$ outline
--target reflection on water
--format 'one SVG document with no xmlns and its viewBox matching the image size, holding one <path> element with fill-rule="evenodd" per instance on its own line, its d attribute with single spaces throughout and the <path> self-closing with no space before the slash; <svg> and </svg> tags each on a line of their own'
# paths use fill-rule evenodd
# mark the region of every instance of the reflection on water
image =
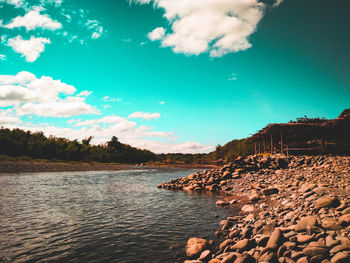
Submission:
<svg viewBox="0 0 350 263">
<path fill-rule="evenodd" d="M 188 238 L 192 236 L 213 237 L 213 229 L 217 228 L 218 220 L 234 212 L 229 210 L 216 208 L 215 203 L 218 197 L 191 192 L 171 191 L 156 188 L 156 184 L 190 174 L 192 170 L 160 169 L 147 169 L 134 171 L 104 172 L 46 173 L 0 176 L 0 262 L 46 262 L 50 261 L 67 262 L 172 262 L 175 255 L 182 252 Z M 216 213 L 220 218 L 215 218 Z"/>
</svg>

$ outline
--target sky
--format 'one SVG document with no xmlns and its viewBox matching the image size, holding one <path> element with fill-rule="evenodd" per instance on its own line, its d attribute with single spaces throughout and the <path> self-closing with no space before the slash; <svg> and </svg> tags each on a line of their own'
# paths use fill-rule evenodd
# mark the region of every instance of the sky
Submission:
<svg viewBox="0 0 350 263">
<path fill-rule="evenodd" d="M 350 4 L 348 0 L 323 0 L 315 1 L 293 0 L 120 0 L 0 0 L 0 127 L 17 128 L 78 140 L 92 136 L 94 144 L 105 143 L 114 135 L 122 142 L 159 153 L 178 152 L 188 153 L 209 152 L 233 139 L 246 138 L 270 123 L 286 122 L 301 116 L 335 118 L 350 104 Z"/>
</svg>

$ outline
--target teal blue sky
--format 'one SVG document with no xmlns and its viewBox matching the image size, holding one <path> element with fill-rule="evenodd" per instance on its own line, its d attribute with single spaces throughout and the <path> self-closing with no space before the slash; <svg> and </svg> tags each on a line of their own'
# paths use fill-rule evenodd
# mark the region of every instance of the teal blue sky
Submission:
<svg viewBox="0 0 350 263">
<path fill-rule="evenodd" d="M 169 10 L 157 6 L 120 0 L 37 1 L 25 1 L 17 5 L 3 0 L 0 4 L 1 33 L 0 88 L 0 125 L 11 128 L 18 127 L 33 130 L 43 130 L 48 134 L 80 139 L 90 133 L 95 137 L 95 143 L 100 143 L 115 135 L 122 141 L 138 147 L 148 148 L 157 152 L 204 152 L 212 150 L 217 144 L 224 144 L 233 139 L 246 137 L 270 123 L 285 122 L 300 116 L 336 118 L 350 103 L 350 19 L 349 15 L 350 3 L 346 0 L 321 0 L 317 1 L 285 0 L 277 6 L 273 1 L 264 1 L 265 6 L 261 8 L 262 17 L 256 24 L 256 29 L 246 37 L 251 46 L 238 51 L 226 50 L 222 56 L 213 57 L 210 52 L 216 40 L 210 40 L 208 49 L 198 54 L 173 50 L 177 46 L 164 47 L 167 34 L 172 34 L 175 21 L 163 17 Z M 75 94 L 61 93 L 54 99 L 45 99 L 45 92 L 35 99 L 23 97 L 12 99 L 18 86 L 31 89 L 33 85 L 16 82 L 13 78 L 22 71 L 30 72 L 38 79 L 46 76 L 75 87 Z M 45 28 L 41 25 L 29 30 L 24 25 L 12 28 L 11 24 L 16 17 L 21 17 L 34 10 L 61 24 L 61 28 Z M 16 52 L 12 39 L 18 36 L 26 40 L 32 37 L 50 39 L 43 51 L 28 60 L 28 51 Z M 80 97 L 82 106 L 60 114 L 68 97 Z M 163 27 L 167 33 L 153 42 L 148 34 L 158 27 Z M 46 109 L 41 103 L 53 103 L 59 101 L 57 114 Z M 102 117 L 118 115 L 121 119 L 103 122 Z M 85 90 L 91 92 L 89 96 L 76 95 Z M 44 89 L 53 90 L 49 83 Z M 199 32 L 207 30 L 204 26 Z M 82 121 L 95 120 L 89 123 Z"/>
</svg>

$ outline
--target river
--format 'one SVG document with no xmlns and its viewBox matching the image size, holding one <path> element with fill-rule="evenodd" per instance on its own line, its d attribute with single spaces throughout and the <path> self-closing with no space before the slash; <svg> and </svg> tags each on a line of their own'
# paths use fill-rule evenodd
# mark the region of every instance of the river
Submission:
<svg viewBox="0 0 350 263">
<path fill-rule="evenodd" d="M 156 188 L 157 184 L 190 174 L 195 170 L 163 169 L 144 169 L 140 170 L 61 173 L 37 173 L 0 176 L 0 262 L 128 262 L 132 263 L 143 262 L 173 262 L 175 256 L 183 254 L 187 239 L 191 236 L 213 238 L 213 232 L 218 226 L 219 221 L 229 215 L 234 214 L 232 210 L 218 208 L 214 205 L 220 196 L 200 193 L 166 190 Z"/>
</svg>

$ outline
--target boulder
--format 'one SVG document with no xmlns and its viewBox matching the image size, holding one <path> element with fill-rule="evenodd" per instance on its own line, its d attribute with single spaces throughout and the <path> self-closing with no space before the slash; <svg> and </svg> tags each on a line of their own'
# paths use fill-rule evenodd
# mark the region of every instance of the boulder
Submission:
<svg viewBox="0 0 350 263">
<path fill-rule="evenodd" d="M 299 232 L 304 231 L 308 230 L 306 229 L 311 229 L 315 227 L 317 224 L 317 220 L 315 216 L 308 216 L 304 217 L 299 221 L 295 227 L 295 230 Z"/>
<path fill-rule="evenodd" d="M 207 245 L 207 241 L 206 239 L 193 237 L 194 238 L 190 238 L 187 242 L 186 251 L 186 255 L 191 258 L 193 258 L 200 255 L 204 250 Z"/>
<path fill-rule="evenodd" d="M 331 197 L 320 197 L 315 203 L 315 207 L 318 208 L 335 207 L 339 206 L 340 204 L 339 200 L 337 198 Z"/>
<path fill-rule="evenodd" d="M 266 188 L 262 190 L 263 195 L 268 196 L 274 194 L 276 194 L 280 191 L 276 188 Z"/>
</svg>

